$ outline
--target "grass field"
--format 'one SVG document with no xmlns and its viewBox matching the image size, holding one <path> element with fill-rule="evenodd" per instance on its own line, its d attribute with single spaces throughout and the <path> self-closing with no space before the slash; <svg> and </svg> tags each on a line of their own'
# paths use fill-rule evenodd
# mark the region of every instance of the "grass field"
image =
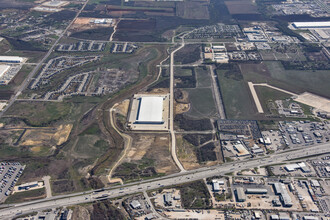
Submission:
<svg viewBox="0 0 330 220">
<path fill-rule="evenodd" d="M 73 105 L 69 103 L 64 102 L 60 103 L 56 103 L 34 102 L 33 103 L 27 102 L 15 102 L 8 110 L 4 115 L 9 116 L 17 117 L 22 119 L 29 124 L 33 126 L 43 126 L 47 125 L 64 117 L 69 114 L 72 109 Z"/>
<path fill-rule="evenodd" d="M 93 135 L 86 135 L 79 137 L 79 140 L 74 151 L 80 155 L 91 158 L 95 158 L 100 156 L 106 152 L 108 150 L 109 146 L 107 142 L 101 139 L 98 138 L 100 137 Z"/>
<path fill-rule="evenodd" d="M 4 202 L 7 204 L 13 203 L 17 203 L 29 201 L 33 200 L 38 199 L 44 198 L 46 196 L 45 192 L 45 188 L 41 188 L 41 189 L 30 190 L 28 191 L 16 193 L 8 197 L 8 199 Z"/>
<path fill-rule="evenodd" d="M 329 71 L 323 70 L 310 70 L 306 71 L 296 70 L 285 70 L 283 65 L 279 62 L 266 61 L 260 64 L 241 64 L 240 66 L 243 76 L 246 81 L 251 81 L 257 83 L 267 83 L 274 86 L 297 93 L 301 93 L 307 91 L 326 97 L 330 97 L 330 88 L 329 86 L 330 82 Z"/>
<path fill-rule="evenodd" d="M 189 99 L 191 106 L 190 110 L 186 114 L 194 118 L 199 119 L 213 117 L 216 115 L 217 111 L 214 101 L 212 90 L 209 88 L 197 88 L 195 89 L 185 89 L 189 94 Z"/>
<path fill-rule="evenodd" d="M 175 67 L 174 73 L 175 71 L 175 76 L 192 76 L 193 73 L 191 68 L 177 67 Z"/>
<path fill-rule="evenodd" d="M 232 79 L 225 77 L 226 70 L 217 70 L 218 80 L 219 80 L 220 88 L 224 104 L 226 113 L 228 119 L 251 119 L 255 118 L 256 114 L 255 106 L 250 93 L 247 83 L 243 80 L 238 80 Z"/>
<path fill-rule="evenodd" d="M 197 88 L 200 87 L 210 87 L 211 85 L 211 80 L 209 72 L 209 69 L 206 67 L 196 67 L 195 69 L 197 80 Z"/>
<path fill-rule="evenodd" d="M 283 100 L 291 97 L 291 95 L 279 91 L 274 89 L 262 86 L 255 86 L 255 89 L 257 93 L 259 100 L 265 113 L 271 113 L 267 105 L 268 102 L 270 101 L 274 102 L 276 100 Z"/>
</svg>

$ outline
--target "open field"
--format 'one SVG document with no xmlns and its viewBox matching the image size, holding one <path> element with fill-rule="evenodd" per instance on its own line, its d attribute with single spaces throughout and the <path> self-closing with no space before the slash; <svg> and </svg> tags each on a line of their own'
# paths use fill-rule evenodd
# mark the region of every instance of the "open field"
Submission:
<svg viewBox="0 0 330 220">
<path fill-rule="evenodd" d="M 186 89 L 184 90 L 188 92 L 188 98 L 190 103 L 190 107 L 189 111 L 185 113 L 187 115 L 193 118 L 198 119 L 215 117 L 217 114 L 217 110 L 215 105 L 213 96 L 212 91 L 210 88 L 196 88 L 194 89 Z"/>
<path fill-rule="evenodd" d="M 260 86 L 255 86 L 255 89 L 257 93 L 259 99 L 263 109 L 266 114 L 270 114 L 272 113 L 277 115 L 279 113 L 270 110 L 269 101 L 273 102 L 276 100 L 283 100 L 291 97 L 291 95 L 275 90 L 271 88 Z"/>
<path fill-rule="evenodd" d="M 209 69 L 206 67 L 196 67 L 195 69 L 197 81 L 197 88 L 206 87 L 211 87 L 211 83 L 212 83 Z"/>
<path fill-rule="evenodd" d="M 123 162 L 115 171 L 114 177 L 118 177 L 125 181 L 130 181 L 134 179 L 144 178 L 148 178 L 154 176 L 174 173 L 178 171 L 176 166 L 171 157 L 169 150 L 169 139 L 168 135 L 158 134 L 136 134 L 132 135 L 134 139 L 132 147 L 129 149 Z"/>
<path fill-rule="evenodd" d="M 225 1 L 225 3 L 231 15 L 240 14 L 258 14 L 257 6 L 252 3 L 252 1 L 248 0 L 242 0 L 238 1 Z"/>
<path fill-rule="evenodd" d="M 91 40 L 104 40 L 104 41 L 108 40 L 113 32 L 113 28 L 111 27 L 105 27 L 107 28 L 102 27 L 102 28 L 89 29 L 76 32 L 70 35 L 71 37 L 80 39 Z"/>
<path fill-rule="evenodd" d="M 249 89 L 247 83 L 243 80 L 237 80 L 226 77 L 225 74 L 226 70 L 217 70 L 217 73 L 221 92 L 224 104 L 226 114 L 229 119 L 252 119 L 256 117 L 256 108 L 254 103 Z"/>
<path fill-rule="evenodd" d="M 45 198 L 46 196 L 45 188 L 41 188 L 39 189 L 31 190 L 23 192 L 19 192 L 12 195 L 8 197 L 8 198 L 5 202 L 6 204 L 17 203 L 25 202 L 40 199 Z"/>
<path fill-rule="evenodd" d="M 20 118 L 28 124 L 34 126 L 44 126 L 61 119 L 68 114 L 72 110 L 73 106 L 71 103 L 56 103 L 34 102 L 15 102 L 8 110 L 5 114 L 5 117 L 9 117 Z"/>
<path fill-rule="evenodd" d="M 267 83 L 274 86 L 299 94 L 306 91 L 319 95 L 324 96 L 329 98 L 330 90 L 329 86 L 330 81 L 328 75 L 328 71 L 324 70 L 317 70 L 311 71 L 303 70 L 285 70 L 280 62 L 275 62 L 268 61 L 258 64 L 241 64 L 240 66 L 243 76 L 246 81 L 251 81 L 255 83 Z"/>
</svg>

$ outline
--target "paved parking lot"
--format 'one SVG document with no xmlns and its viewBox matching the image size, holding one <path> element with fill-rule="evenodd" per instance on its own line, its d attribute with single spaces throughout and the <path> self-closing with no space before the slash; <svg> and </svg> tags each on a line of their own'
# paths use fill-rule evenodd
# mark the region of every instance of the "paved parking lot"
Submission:
<svg viewBox="0 0 330 220">
<path fill-rule="evenodd" d="M 280 122 L 280 130 L 282 134 L 287 145 L 292 147 L 304 145 L 306 146 L 311 145 L 328 142 L 330 137 L 329 129 L 327 125 L 320 122 L 294 121 L 296 122 Z"/>
<path fill-rule="evenodd" d="M 15 162 L 1 162 L 0 165 L 0 202 L 4 202 L 6 198 L 10 195 L 15 185 L 22 173 L 25 167 L 20 164 L 21 163 Z"/>
</svg>

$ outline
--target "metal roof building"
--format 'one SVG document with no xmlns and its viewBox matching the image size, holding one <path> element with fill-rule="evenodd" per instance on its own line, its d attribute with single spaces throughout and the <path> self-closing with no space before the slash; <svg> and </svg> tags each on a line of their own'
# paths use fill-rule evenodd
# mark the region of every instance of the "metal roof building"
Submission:
<svg viewBox="0 0 330 220">
<path fill-rule="evenodd" d="M 242 187 L 238 187 L 237 189 L 236 187 L 236 197 L 238 202 L 242 202 L 246 201 L 246 196 L 244 192 L 244 189 Z"/>
<path fill-rule="evenodd" d="M 306 220 L 318 220 L 319 218 L 315 216 L 303 216 L 303 219 Z"/>
<path fill-rule="evenodd" d="M 266 194 L 268 193 L 267 189 L 259 188 L 247 188 L 245 192 L 247 194 Z"/>
<path fill-rule="evenodd" d="M 323 22 L 317 21 L 319 22 L 293 22 L 292 25 L 296 28 L 330 28 L 330 22 L 328 21 Z"/>
<path fill-rule="evenodd" d="M 141 205 L 139 201 L 137 200 L 133 200 L 130 204 L 130 205 L 133 209 L 137 209 L 141 208 Z"/>
<path fill-rule="evenodd" d="M 0 62 L 15 63 L 19 63 L 23 62 L 24 58 L 16 56 L 0 56 Z"/>
<path fill-rule="evenodd" d="M 159 124 L 164 123 L 162 116 L 163 112 L 163 102 L 164 98 L 162 97 L 153 97 L 149 96 L 151 97 L 141 97 L 140 99 L 138 112 L 136 120 L 135 124 L 136 123 L 155 124 Z"/>
<path fill-rule="evenodd" d="M 276 195 L 279 195 L 281 201 L 283 205 L 283 206 L 287 207 L 291 207 L 293 205 L 290 195 L 289 195 L 287 190 L 285 186 L 285 184 L 281 183 L 274 183 L 274 190 Z"/>
<path fill-rule="evenodd" d="M 237 152 L 237 154 L 236 154 L 238 157 L 250 155 L 249 151 L 245 148 L 243 144 L 239 143 L 240 144 L 236 144 L 233 146 L 234 148 Z"/>
<path fill-rule="evenodd" d="M 0 65 L 0 78 L 5 75 L 5 74 L 10 68 L 10 66 L 8 65 Z"/>
</svg>

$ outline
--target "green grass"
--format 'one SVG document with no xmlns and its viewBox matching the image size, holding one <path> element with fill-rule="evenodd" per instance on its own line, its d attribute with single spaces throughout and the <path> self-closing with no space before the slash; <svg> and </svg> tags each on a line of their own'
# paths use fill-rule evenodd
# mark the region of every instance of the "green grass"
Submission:
<svg viewBox="0 0 330 220">
<path fill-rule="evenodd" d="M 174 71 L 175 72 L 175 76 L 192 76 L 192 69 L 190 68 L 186 68 L 176 67 Z"/>
<path fill-rule="evenodd" d="M 100 156 L 106 152 L 108 150 L 109 146 L 107 142 L 104 140 L 98 138 L 100 137 L 93 135 L 83 135 L 85 136 L 80 136 L 77 144 L 75 150 L 75 152 L 82 156 L 84 156 L 90 158 L 96 158 Z"/>
<path fill-rule="evenodd" d="M 93 124 L 89 126 L 86 130 L 81 133 L 81 135 L 95 135 L 100 134 L 101 131 L 98 126 L 97 123 L 93 123 Z"/>
<path fill-rule="evenodd" d="M 255 107 L 247 84 L 244 80 L 237 80 L 230 78 L 225 77 L 226 70 L 217 70 L 218 80 L 219 80 L 220 88 L 224 104 L 226 113 L 228 119 L 251 119 L 255 117 L 256 113 Z"/>
<path fill-rule="evenodd" d="M 217 112 L 216 106 L 215 105 L 213 96 L 212 91 L 210 88 L 197 88 L 193 89 L 185 89 L 189 94 L 189 100 L 191 105 L 191 109 L 190 110 L 187 114 L 192 117 L 197 118 L 205 118 L 214 116 Z"/>
<path fill-rule="evenodd" d="M 328 97 L 330 97 L 330 88 L 329 86 L 330 82 L 329 71 L 325 70 L 285 70 L 283 66 L 280 62 L 276 61 L 267 61 L 263 62 L 266 66 L 270 74 L 264 74 L 261 72 L 253 71 L 242 68 L 243 76 L 246 81 L 259 82 L 268 83 L 274 86 L 297 93 L 301 93 L 305 91 Z M 257 65 L 263 65 L 261 64 L 254 64 Z"/>
<path fill-rule="evenodd" d="M 197 87 L 210 87 L 212 82 L 211 79 L 211 77 L 209 73 L 209 69 L 206 67 L 198 67 L 196 68 L 195 68 L 197 80 Z"/>
<path fill-rule="evenodd" d="M 41 196 L 45 196 L 45 188 L 41 188 L 39 189 L 31 190 L 23 192 L 16 193 L 10 196 L 6 199 L 5 204 L 18 203 L 27 201 L 31 200 L 40 199 Z M 34 198 L 37 197 L 39 198 Z"/>
<path fill-rule="evenodd" d="M 44 103 L 42 102 L 33 102 L 35 103 L 27 102 L 15 102 L 8 110 L 6 113 L 6 116 L 10 115 L 16 117 L 21 118 L 25 121 L 32 126 L 46 126 L 53 122 L 61 119 L 70 113 L 72 109 L 72 104 L 64 102 L 59 103 L 49 102 Z"/>
<path fill-rule="evenodd" d="M 264 111 L 270 113 L 270 111 L 268 107 L 268 102 L 272 101 L 275 105 L 274 101 L 279 100 L 283 100 L 287 99 L 291 97 L 291 95 L 282 92 L 268 87 L 260 86 L 255 86 L 255 89 L 257 93 L 258 97 Z"/>
</svg>

